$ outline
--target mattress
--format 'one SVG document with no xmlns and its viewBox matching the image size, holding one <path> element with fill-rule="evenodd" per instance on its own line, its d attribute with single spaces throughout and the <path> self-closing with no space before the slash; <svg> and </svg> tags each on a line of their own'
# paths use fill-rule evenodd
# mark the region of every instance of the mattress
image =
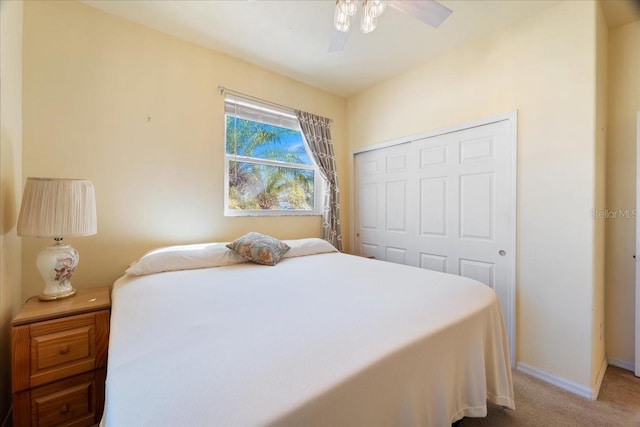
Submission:
<svg viewBox="0 0 640 427">
<path fill-rule="evenodd" d="M 275 267 L 246 263 L 218 267 L 166 272 L 136 277 L 124 276 L 113 285 L 104 426 L 446 426 L 463 417 L 485 417 L 487 401 L 515 410 L 505 326 L 495 292 L 487 286 L 467 278 L 339 253 L 327 253 L 282 259 Z"/>
</svg>

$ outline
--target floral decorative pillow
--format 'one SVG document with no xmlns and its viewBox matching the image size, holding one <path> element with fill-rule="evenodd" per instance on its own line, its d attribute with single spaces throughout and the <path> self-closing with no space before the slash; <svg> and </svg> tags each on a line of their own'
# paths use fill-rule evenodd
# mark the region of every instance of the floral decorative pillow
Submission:
<svg viewBox="0 0 640 427">
<path fill-rule="evenodd" d="M 273 237 L 255 232 L 251 232 L 226 245 L 230 249 L 231 249 L 247 260 L 260 264 L 275 266 L 281 258 L 290 248 L 287 244 Z"/>
</svg>

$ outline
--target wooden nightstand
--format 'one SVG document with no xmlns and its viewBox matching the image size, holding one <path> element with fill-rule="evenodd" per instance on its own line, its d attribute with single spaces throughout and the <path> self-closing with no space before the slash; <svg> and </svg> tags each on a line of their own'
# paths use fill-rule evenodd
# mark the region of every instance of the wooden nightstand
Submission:
<svg viewBox="0 0 640 427">
<path fill-rule="evenodd" d="M 111 300 L 109 287 L 77 290 L 76 296 L 56 301 L 40 301 L 36 298 L 29 299 L 12 322 L 12 381 L 13 403 L 13 426 L 90 426 L 99 422 L 103 411 Z"/>
</svg>

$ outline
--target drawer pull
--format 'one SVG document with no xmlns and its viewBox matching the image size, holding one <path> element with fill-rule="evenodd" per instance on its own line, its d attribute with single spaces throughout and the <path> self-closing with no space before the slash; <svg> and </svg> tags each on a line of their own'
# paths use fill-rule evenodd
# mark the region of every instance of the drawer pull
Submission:
<svg viewBox="0 0 640 427">
<path fill-rule="evenodd" d="M 70 349 L 68 345 L 65 346 L 59 349 L 59 353 L 60 355 L 64 355 L 68 354 Z"/>
<path fill-rule="evenodd" d="M 64 404 L 61 408 L 59 412 L 61 414 L 67 414 L 69 411 L 69 406 L 68 404 Z"/>
</svg>

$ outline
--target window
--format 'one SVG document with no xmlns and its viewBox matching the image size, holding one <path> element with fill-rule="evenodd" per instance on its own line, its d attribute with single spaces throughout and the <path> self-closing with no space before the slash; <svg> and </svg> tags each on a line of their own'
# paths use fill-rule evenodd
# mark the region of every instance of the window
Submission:
<svg viewBox="0 0 640 427">
<path fill-rule="evenodd" d="M 322 179 L 305 143 L 297 118 L 290 112 L 254 101 L 227 95 L 225 99 L 225 215 L 231 216 L 254 215 L 320 215 L 321 189 Z"/>
</svg>

